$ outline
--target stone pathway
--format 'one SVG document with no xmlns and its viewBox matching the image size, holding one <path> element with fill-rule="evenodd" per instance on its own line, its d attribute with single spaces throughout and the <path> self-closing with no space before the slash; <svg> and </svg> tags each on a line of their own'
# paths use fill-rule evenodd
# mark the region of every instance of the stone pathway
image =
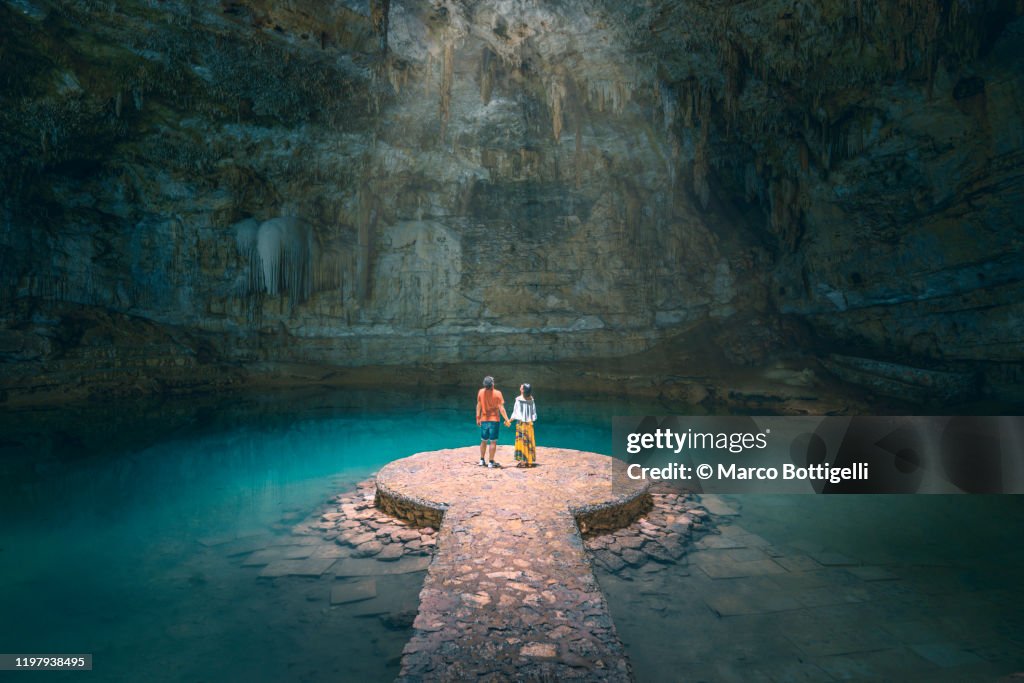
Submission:
<svg viewBox="0 0 1024 683">
<path fill-rule="evenodd" d="M 414 635 L 404 649 L 400 681 L 441 680 L 555 680 L 632 681 L 631 668 L 593 573 L 579 528 L 592 532 L 627 526 L 650 508 L 650 497 L 639 482 L 612 486 L 612 468 L 625 465 L 607 456 L 562 449 L 538 448 L 538 468 L 516 470 L 511 446 L 497 450 L 502 470 L 478 467 L 479 448 L 473 447 L 416 454 L 389 464 L 377 475 L 377 507 L 403 519 L 422 523 L 444 517 L 437 535 L 437 549 L 422 590 L 420 608 L 414 622 Z"/>
</svg>

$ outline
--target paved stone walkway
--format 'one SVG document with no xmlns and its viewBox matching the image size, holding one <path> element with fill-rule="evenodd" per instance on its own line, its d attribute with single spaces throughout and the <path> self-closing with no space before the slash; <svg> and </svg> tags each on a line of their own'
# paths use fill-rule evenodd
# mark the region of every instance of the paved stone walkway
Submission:
<svg viewBox="0 0 1024 683">
<path fill-rule="evenodd" d="M 414 622 L 414 635 L 404 649 L 399 681 L 512 680 L 632 681 L 631 668 L 591 568 L 577 523 L 608 528 L 627 525 L 648 508 L 649 496 L 639 482 L 612 488 L 612 468 L 625 465 L 607 456 L 562 449 L 538 448 L 538 467 L 516 470 L 512 447 L 499 447 L 497 460 L 505 467 L 494 470 L 478 466 L 479 448 L 472 447 L 417 454 L 388 464 L 377 476 L 378 506 L 398 516 L 422 519 L 423 508 L 444 511 L 436 552 L 420 595 L 420 610 Z"/>
</svg>

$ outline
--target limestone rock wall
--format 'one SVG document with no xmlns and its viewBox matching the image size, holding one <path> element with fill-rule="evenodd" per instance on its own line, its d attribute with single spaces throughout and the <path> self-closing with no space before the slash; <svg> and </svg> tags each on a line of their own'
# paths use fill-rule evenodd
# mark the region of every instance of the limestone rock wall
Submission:
<svg viewBox="0 0 1024 683">
<path fill-rule="evenodd" d="M 992 394 L 1020 392 L 1021 364 L 1022 199 L 1022 106 L 1024 21 L 1020 2 L 768 2 L 727 6 L 696 0 L 677 3 L 651 19 L 656 51 L 665 61 L 675 130 L 695 147 L 683 155 L 691 170 L 695 195 L 746 207 L 759 218 L 774 255 L 770 291 L 774 309 L 806 321 L 814 331 L 816 348 L 860 357 L 858 381 L 886 393 L 928 395 L 931 380 L 884 387 L 889 360 L 904 365 L 904 375 L 924 369 L 972 374 Z"/>
<path fill-rule="evenodd" d="M 234 338 L 222 351 L 227 358 L 352 364 L 450 361 L 496 354 L 508 361 L 639 352 L 670 328 L 743 306 L 734 283 L 739 272 L 753 278 L 748 255 L 730 256 L 688 202 L 674 200 L 667 138 L 648 103 L 631 103 L 632 81 L 654 82 L 651 66 L 640 67 L 623 43 L 590 58 L 588 47 L 614 36 L 614 16 L 589 17 L 586 6 L 391 3 L 386 56 L 361 3 L 172 3 L 163 8 L 132 1 L 116 6 L 26 1 L 2 5 L 11 29 L 6 41 L 24 82 L 6 86 L 20 106 L 5 113 L 6 193 L 0 295 L 6 303 L 20 298 L 95 306 Z"/>
<path fill-rule="evenodd" d="M 409 364 L 472 361 L 526 362 L 622 356 L 669 342 L 681 356 L 709 344 L 722 363 L 745 365 L 800 348 L 810 357 L 832 353 L 980 376 L 978 386 L 1005 393 L 1024 382 L 1021 354 L 1022 24 L 1019 1 L 988 0 L 971 3 L 773 0 L 756 4 L 681 0 L 646 3 L 518 0 L 377 1 L 329 0 L 188 2 L 3 0 L 0 9 L 3 107 L 0 120 L 0 376 L 49 369 L 80 352 L 60 321 L 76 306 L 189 333 L 188 352 L 221 363 Z M 729 332 L 720 345 L 702 337 L 710 322 Z"/>
</svg>

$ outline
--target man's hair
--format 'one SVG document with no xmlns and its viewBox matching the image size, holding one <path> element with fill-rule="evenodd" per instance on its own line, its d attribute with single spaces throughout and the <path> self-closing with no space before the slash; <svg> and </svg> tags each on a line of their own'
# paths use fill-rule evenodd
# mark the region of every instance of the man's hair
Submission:
<svg viewBox="0 0 1024 683">
<path fill-rule="evenodd" d="M 522 388 L 524 397 L 530 397 L 532 393 L 532 388 L 531 384 L 527 383 L 523 383 Z"/>
<path fill-rule="evenodd" d="M 483 386 L 486 388 L 493 388 L 494 384 L 494 378 L 491 376 L 486 376 L 483 380 Z"/>
</svg>

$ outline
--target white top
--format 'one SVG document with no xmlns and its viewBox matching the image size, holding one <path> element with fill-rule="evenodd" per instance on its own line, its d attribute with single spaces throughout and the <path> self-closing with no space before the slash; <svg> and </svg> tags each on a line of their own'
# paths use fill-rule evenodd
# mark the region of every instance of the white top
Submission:
<svg viewBox="0 0 1024 683">
<path fill-rule="evenodd" d="M 518 420 L 522 422 L 535 422 L 537 419 L 537 413 L 534 399 L 524 399 L 521 395 L 516 398 L 514 409 L 509 420 Z"/>
</svg>

